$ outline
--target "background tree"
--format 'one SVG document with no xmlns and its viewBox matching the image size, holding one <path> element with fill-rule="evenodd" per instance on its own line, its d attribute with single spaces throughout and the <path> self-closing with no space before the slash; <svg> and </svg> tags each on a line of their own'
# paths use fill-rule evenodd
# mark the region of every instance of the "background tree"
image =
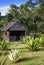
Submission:
<svg viewBox="0 0 44 65">
<path fill-rule="evenodd" d="M 34 26 L 33 24 L 33 28 L 34 32 L 39 32 L 37 31 L 42 32 L 43 32 L 44 25 L 43 27 L 44 23 L 43 20 L 44 22 L 44 0 L 35 0 L 35 2 L 32 1 L 34 0 L 28 0 L 26 3 L 27 7 L 31 8 L 32 15 L 32 19 Z M 41 28 L 41 29 L 40 30 L 40 28 Z"/>
<path fill-rule="evenodd" d="M 31 20 L 32 15 L 31 10 L 24 4 L 25 5 L 21 5 L 20 8 L 20 20 L 24 25 L 25 26 L 28 28 L 27 31 L 31 30 L 29 31 L 31 31 L 32 25 L 32 18 Z M 28 31 L 28 33 L 29 33 L 29 32 Z"/>
<path fill-rule="evenodd" d="M 1 11 L 0 13 L 0 22 L 1 20 Z"/>
<path fill-rule="evenodd" d="M 13 5 L 14 4 L 10 5 L 10 9 L 9 9 L 9 15 L 8 15 L 8 13 L 7 14 L 8 15 L 7 17 L 9 21 L 12 20 L 12 21 L 17 21 L 19 19 L 19 7 L 15 5 Z M 8 16 L 9 16 L 9 17 Z M 11 17 L 11 18 L 10 17 Z M 10 18 L 10 19 L 9 19 Z"/>
</svg>

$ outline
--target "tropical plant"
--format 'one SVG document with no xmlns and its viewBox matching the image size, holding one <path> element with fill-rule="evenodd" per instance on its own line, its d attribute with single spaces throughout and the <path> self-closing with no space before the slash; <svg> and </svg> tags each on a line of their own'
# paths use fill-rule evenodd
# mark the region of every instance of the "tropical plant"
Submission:
<svg viewBox="0 0 44 65">
<path fill-rule="evenodd" d="M 42 47 L 43 46 L 44 48 L 44 37 L 40 37 L 40 40 L 39 41 Z"/>
<path fill-rule="evenodd" d="M 0 49 L 3 50 L 7 50 L 9 46 L 9 42 L 4 40 L 0 41 Z"/>
<path fill-rule="evenodd" d="M 21 55 L 21 51 L 18 49 L 13 50 L 9 51 L 9 55 L 8 56 L 11 61 L 16 62 L 18 61 Z"/>
<path fill-rule="evenodd" d="M 5 63 L 7 59 L 7 57 L 3 55 L 5 54 L 3 53 L 0 58 L 0 65 L 5 65 Z"/>
<path fill-rule="evenodd" d="M 26 45 L 26 49 L 27 48 L 32 51 L 34 51 L 38 50 L 38 48 L 40 45 L 39 38 L 35 38 L 34 40 L 34 37 L 25 37 L 27 38 L 23 38 L 23 43 L 27 44 Z"/>
<path fill-rule="evenodd" d="M 0 65 L 5 65 L 6 60 L 7 58 L 6 57 L 2 57 L 0 63 Z"/>
</svg>

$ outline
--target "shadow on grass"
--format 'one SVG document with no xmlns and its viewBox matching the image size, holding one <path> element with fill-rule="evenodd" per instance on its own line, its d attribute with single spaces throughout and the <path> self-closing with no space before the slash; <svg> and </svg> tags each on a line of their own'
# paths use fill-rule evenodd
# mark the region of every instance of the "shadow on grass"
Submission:
<svg viewBox="0 0 44 65">
<path fill-rule="evenodd" d="M 26 48 L 12 48 L 15 49 L 19 49 L 23 52 L 28 52 L 30 50 Z"/>
<path fill-rule="evenodd" d="M 37 56 L 35 57 L 30 57 L 32 58 L 27 57 L 19 59 L 16 63 L 21 62 L 23 62 L 36 59 L 36 58 L 40 58 Z"/>
<path fill-rule="evenodd" d="M 39 50 L 40 51 L 44 51 L 44 47 L 40 47 Z"/>
</svg>

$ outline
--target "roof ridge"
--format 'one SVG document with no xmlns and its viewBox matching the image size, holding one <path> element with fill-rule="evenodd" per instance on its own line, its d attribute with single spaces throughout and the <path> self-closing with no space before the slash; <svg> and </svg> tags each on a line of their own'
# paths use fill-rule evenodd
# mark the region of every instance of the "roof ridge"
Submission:
<svg viewBox="0 0 44 65">
<path fill-rule="evenodd" d="M 2 33 L 4 31 L 10 30 L 12 27 L 13 26 L 15 25 L 14 29 L 17 28 L 19 28 L 19 31 L 22 27 L 23 31 L 25 27 L 22 25 L 20 21 L 18 22 L 11 22 L 6 25 L 8 26 L 6 26 L 2 29 Z M 18 24 L 19 23 L 21 24 Z M 17 25 L 16 26 L 16 24 L 17 24 Z M 17 26 L 19 27 L 16 27 Z M 21 27 L 21 28 L 20 29 L 20 27 Z M 13 29 L 12 28 L 12 30 L 13 30 Z"/>
<path fill-rule="evenodd" d="M 8 26 L 5 26 L 2 30 L 2 32 L 5 28 L 7 30 L 17 22 L 11 22 L 6 25 Z"/>
</svg>

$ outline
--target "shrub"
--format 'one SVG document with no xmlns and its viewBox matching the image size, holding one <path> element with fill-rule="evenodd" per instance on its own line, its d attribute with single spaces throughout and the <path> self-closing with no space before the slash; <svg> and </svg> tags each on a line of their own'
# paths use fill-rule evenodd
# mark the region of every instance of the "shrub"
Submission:
<svg viewBox="0 0 44 65">
<path fill-rule="evenodd" d="M 44 48 L 44 37 L 40 37 L 40 40 L 39 41 L 42 47 L 43 46 Z"/>
<path fill-rule="evenodd" d="M 27 44 L 26 45 L 26 49 L 27 48 L 32 51 L 34 51 L 38 50 L 39 45 L 40 47 L 39 38 L 35 38 L 34 40 L 34 37 L 25 37 L 27 38 L 23 38 L 23 43 Z"/>
<path fill-rule="evenodd" d="M 7 50 L 9 46 L 9 42 L 4 40 L 2 41 L 0 41 L 0 49 L 3 50 Z"/>
<path fill-rule="evenodd" d="M 13 50 L 9 51 L 9 55 L 8 56 L 11 61 L 17 62 L 19 59 L 21 55 L 21 51 L 18 49 Z"/>
</svg>

